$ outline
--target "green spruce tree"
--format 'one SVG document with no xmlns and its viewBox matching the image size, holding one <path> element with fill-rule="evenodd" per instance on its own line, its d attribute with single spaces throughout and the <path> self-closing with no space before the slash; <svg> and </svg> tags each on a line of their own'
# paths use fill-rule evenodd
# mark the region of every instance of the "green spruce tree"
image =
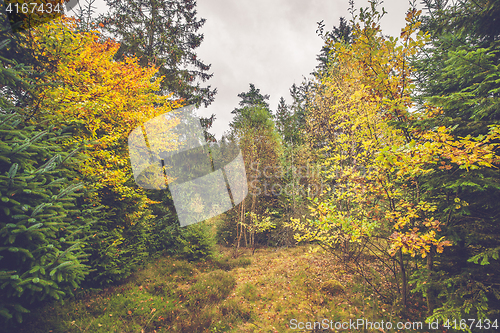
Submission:
<svg viewBox="0 0 500 333">
<path fill-rule="evenodd" d="M 77 205 L 76 197 L 81 195 L 83 184 L 74 180 L 75 176 L 74 163 L 83 157 L 76 149 L 69 152 L 62 142 L 69 134 L 63 129 L 47 127 L 44 131 L 39 124 L 31 126 L 26 119 L 19 115 L 20 108 L 15 106 L 15 91 L 30 91 L 31 83 L 21 77 L 28 76 L 28 68 L 13 61 L 0 57 L 0 85 L 4 88 L 0 97 L 0 315 L 8 321 L 14 316 L 18 322 L 22 322 L 22 314 L 29 312 L 30 304 L 47 298 L 60 299 L 79 286 L 90 269 L 84 263 L 86 255 L 84 251 L 91 219 L 95 209 L 85 209 Z"/>
<path fill-rule="evenodd" d="M 158 75 L 166 77 L 162 82 L 162 89 L 164 94 L 174 93 L 175 97 L 185 99 L 188 104 L 204 105 L 208 106 L 214 99 L 216 92 L 211 86 L 203 87 L 200 82 L 206 82 L 214 75 L 209 73 L 210 67 L 197 58 L 195 51 L 201 44 L 204 35 L 197 32 L 205 24 L 205 19 L 197 19 L 196 14 L 196 0 L 145 0 L 106 0 L 111 12 L 100 18 L 100 22 L 104 26 L 103 30 L 121 43 L 121 47 L 115 56 L 119 59 L 128 56 L 134 55 L 138 57 L 143 65 L 153 64 L 159 67 Z"/>
<path fill-rule="evenodd" d="M 443 255 L 429 259 L 424 267 L 416 277 L 417 291 L 422 291 L 428 298 L 429 313 L 432 319 L 447 320 L 470 318 L 483 319 L 497 317 L 500 310 L 500 265 L 498 261 L 500 248 L 500 209 L 497 202 L 500 197 L 500 173 L 498 168 L 482 168 L 474 170 L 467 170 L 456 167 L 450 170 L 441 170 L 437 166 L 431 176 L 427 178 L 421 192 L 440 201 L 441 221 L 445 222 L 441 235 L 453 242 L 454 246 L 446 249 Z M 425 51 L 424 55 L 414 64 L 417 71 L 417 80 L 421 93 L 418 99 L 422 102 L 427 102 L 442 108 L 443 113 L 428 122 L 418 122 L 414 125 L 429 129 L 436 126 L 452 127 L 457 140 L 468 135 L 474 136 L 486 134 L 489 126 L 500 122 L 500 72 L 498 67 L 500 55 L 500 26 L 498 22 L 500 11 L 500 2 L 487 0 L 461 1 L 447 5 L 445 1 L 425 1 L 428 11 L 421 29 L 430 33 L 432 43 Z M 469 203 L 457 209 L 456 199 Z"/>
</svg>

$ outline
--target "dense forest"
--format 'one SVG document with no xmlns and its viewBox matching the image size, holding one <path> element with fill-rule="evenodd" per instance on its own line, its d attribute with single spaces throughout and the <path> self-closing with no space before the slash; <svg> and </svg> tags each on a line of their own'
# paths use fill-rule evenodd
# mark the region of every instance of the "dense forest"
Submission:
<svg viewBox="0 0 500 333">
<path fill-rule="evenodd" d="M 209 132 L 217 115 L 199 120 L 213 167 L 223 154 L 233 157 L 242 152 L 249 194 L 235 207 L 205 221 L 181 227 L 171 191 L 143 188 L 135 183 L 128 146 L 130 133 L 152 119 L 189 105 L 208 106 L 216 98 L 217 90 L 207 84 L 214 73 L 195 53 L 205 37 L 199 31 L 206 20 L 197 17 L 195 0 L 107 0 L 109 13 L 95 17 L 91 0 L 81 5 L 77 18 L 35 11 L 14 11 L 11 0 L 1 4 L 0 73 L 0 311 L 5 331 L 48 332 L 285 332 L 298 329 L 308 331 L 453 331 L 486 332 L 498 329 L 500 314 L 500 151 L 500 0 L 425 0 L 423 12 L 410 4 L 400 36 L 387 36 L 379 24 L 386 12 L 379 1 L 371 0 L 368 8 L 358 8 L 350 1 L 350 18 L 342 18 L 330 31 L 319 21 L 317 33 L 324 43 L 312 74 L 290 88 L 290 105 L 283 96 L 274 110 L 269 104 L 269 97 L 253 83 L 239 97 L 229 129 L 219 141 Z M 370 319 L 373 325 L 343 327 L 342 322 Z M 424 326 L 396 326 L 396 322 L 419 322 Z M 202 165 L 193 165 L 188 171 L 195 174 Z"/>
</svg>

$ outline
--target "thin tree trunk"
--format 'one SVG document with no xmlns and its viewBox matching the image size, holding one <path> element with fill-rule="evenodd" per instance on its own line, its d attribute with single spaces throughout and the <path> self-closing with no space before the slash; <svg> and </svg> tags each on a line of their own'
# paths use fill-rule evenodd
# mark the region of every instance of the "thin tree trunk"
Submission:
<svg viewBox="0 0 500 333">
<path fill-rule="evenodd" d="M 252 251 L 252 255 L 254 254 L 256 246 L 255 243 L 255 231 L 251 231 L 250 236 L 250 240 L 251 246 L 253 250 Z"/>
<path fill-rule="evenodd" d="M 428 254 L 427 257 L 427 267 L 429 279 L 428 281 L 431 285 L 427 291 L 427 314 L 428 316 L 432 315 L 435 305 L 435 297 L 433 287 L 432 289 L 431 277 L 433 269 L 433 258 L 432 247 L 431 250 Z"/>
<path fill-rule="evenodd" d="M 252 222 L 251 220 L 252 228 L 253 230 L 255 227 L 254 223 L 256 223 L 255 212 L 256 201 L 256 197 L 254 194 L 252 197 L 251 214 L 252 218 L 251 216 Z M 253 245 L 253 238 L 251 241 L 252 247 Z M 252 230 L 251 233 L 253 233 Z"/>
<path fill-rule="evenodd" d="M 237 229 L 236 244 L 234 254 L 235 259 L 237 256 L 238 258 L 238 250 L 239 250 L 242 233 L 242 229 L 244 220 L 243 221 L 244 215 L 244 207 L 245 200 L 243 200 L 240 204 L 241 206 L 239 220 L 237 224 Z"/>
<path fill-rule="evenodd" d="M 399 262 L 401 275 L 402 281 L 402 302 L 405 312 L 407 309 L 407 282 L 406 271 L 404 263 L 402 250 L 400 249 L 398 253 L 399 255 Z"/>
<path fill-rule="evenodd" d="M 248 228 L 244 228 L 243 231 L 244 238 L 245 242 L 245 247 L 248 247 L 247 233 L 248 233 L 246 229 Z"/>
<path fill-rule="evenodd" d="M 240 219 L 240 231 L 239 233 L 237 245 L 237 249 L 239 249 L 241 242 L 242 233 L 244 232 L 243 227 L 245 212 L 245 207 L 244 200 L 242 203 Z"/>
</svg>

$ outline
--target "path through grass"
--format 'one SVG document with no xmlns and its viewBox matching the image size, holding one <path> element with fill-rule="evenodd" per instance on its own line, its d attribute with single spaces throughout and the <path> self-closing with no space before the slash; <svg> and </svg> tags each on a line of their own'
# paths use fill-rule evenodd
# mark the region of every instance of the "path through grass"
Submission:
<svg viewBox="0 0 500 333">
<path fill-rule="evenodd" d="M 171 258 L 162 258 L 151 263 L 136 273 L 124 284 L 117 286 L 85 293 L 79 292 L 74 299 L 67 300 L 64 304 L 51 303 L 32 314 L 19 333 L 56 332 L 185 332 L 291 332 L 295 322 L 321 322 L 325 319 L 332 322 L 363 318 L 370 320 L 391 320 L 391 309 L 366 292 L 353 274 L 344 270 L 331 256 L 313 251 L 309 245 L 286 249 L 260 249 L 252 256 L 250 250 L 244 250 L 238 259 L 230 258 L 230 249 L 222 248 L 218 259 L 202 263 L 192 263 Z"/>
</svg>

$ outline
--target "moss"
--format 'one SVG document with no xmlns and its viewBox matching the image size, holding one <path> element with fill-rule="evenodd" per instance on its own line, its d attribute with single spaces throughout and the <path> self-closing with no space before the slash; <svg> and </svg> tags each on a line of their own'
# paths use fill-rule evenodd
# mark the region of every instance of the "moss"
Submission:
<svg viewBox="0 0 500 333">
<path fill-rule="evenodd" d="M 344 286 L 337 280 L 328 280 L 322 284 L 321 289 L 324 292 L 333 296 L 343 293 L 345 290 Z"/>
</svg>

